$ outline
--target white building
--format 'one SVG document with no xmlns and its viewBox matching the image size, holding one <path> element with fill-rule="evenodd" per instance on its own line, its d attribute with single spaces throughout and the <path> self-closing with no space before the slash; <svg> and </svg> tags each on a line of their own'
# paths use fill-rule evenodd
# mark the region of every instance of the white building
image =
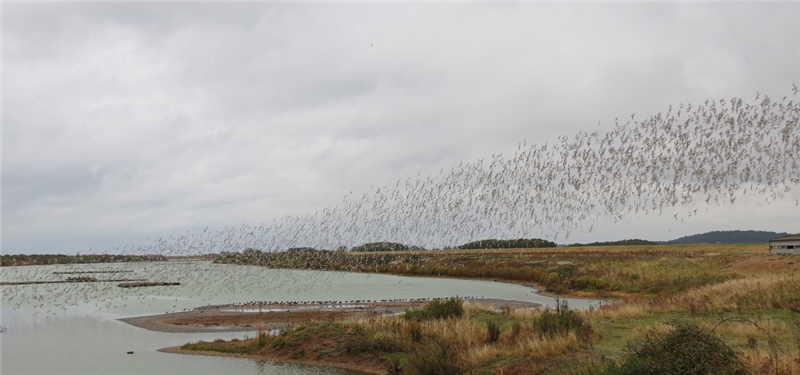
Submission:
<svg viewBox="0 0 800 375">
<path fill-rule="evenodd" d="M 769 242 L 770 254 L 800 254 L 800 235 L 792 235 L 790 236 L 780 237 L 770 240 Z"/>
</svg>

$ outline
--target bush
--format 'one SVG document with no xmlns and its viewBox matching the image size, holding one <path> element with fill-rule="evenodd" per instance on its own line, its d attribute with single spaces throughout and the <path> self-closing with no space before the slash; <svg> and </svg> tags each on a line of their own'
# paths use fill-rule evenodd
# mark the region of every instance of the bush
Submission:
<svg viewBox="0 0 800 375">
<path fill-rule="evenodd" d="M 714 335 L 704 332 L 695 325 L 681 324 L 672 327 L 667 333 L 650 332 L 642 339 L 628 344 L 626 348 L 629 354 L 622 366 L 611 366 L 602 373 L 605 375 L 681 375 L 686 374 L 743 375 L 751 373 L 737 357 L 734 351 Z"/>
<path fill-rule="evenodd" d="M 577 312 L 569 309 L 567 302 L 556 299 L 556 307 L 555 311 L 546 310 L 539 318 L 534 321 L 534 330 L 541 334 L 548 336 L 552 336 L 572 332 L 577 332 L 585 325 L 585 321 Z"/>
<path fill-rule="evenodd" d="M 463 302 L 456 297 L 452 297 L 445 301 L 432 301 L 420 310 L 407 310 L 403 316 L 408 320 L 415 320 L 420 321 L 438 319 L 457 318 L 463 316 Z"/>
</svg>

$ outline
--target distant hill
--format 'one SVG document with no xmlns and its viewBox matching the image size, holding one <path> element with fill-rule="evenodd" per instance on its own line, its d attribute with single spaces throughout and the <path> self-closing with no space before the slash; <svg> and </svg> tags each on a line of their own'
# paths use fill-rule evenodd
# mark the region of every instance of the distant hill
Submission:
<svg viewBox="0 0 800 375">
<path fill-rule="evenodd" d="M 624 240 L 617 241 L 599 242 L 595 242 L 583 244 L 584 243 L 575 243 L 566 246 L 569 247 L 574 247 L 597 246 L 613 246 L 636 245 L 657 245 L 661 243 L 646 240 L 636 239 L 626 239 Z"/>
<path fill-rule="evenodd" d="M 682 237 L 671 241 L 659 242 L 663 244 L 716 244 L 759 243 L 767 242 L 772 239 L 777 237 L 790 235 L 788 233 L 784 233 L 765 231 L 755 231 L 751 230 L 745 231 L 736 230 L 734 231 L 715 231 L 699 234 Z"/>
</svg>

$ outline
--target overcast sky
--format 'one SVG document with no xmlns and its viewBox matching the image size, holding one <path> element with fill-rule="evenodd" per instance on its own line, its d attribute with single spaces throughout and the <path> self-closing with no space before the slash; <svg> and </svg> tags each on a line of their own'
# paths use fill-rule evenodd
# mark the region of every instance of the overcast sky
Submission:
<svg viewBox="0 0 800 375">
<path fill-rule="evenodd" d="M 616 117 L 655 115 L 673 105 L 736 97 L 751 100 L 759 93 L 781 98 L 800 82 L 800 3 L 314 3 L 3 3 L 2 15 L 2 253 L 72 253 L 147 242 L 150 237 L 251 223 L 266 223 L 290 214 L 300 216 L 377 186 L 389 186 L 413 176 L 428 176 L 461 163 L 516 149 L 520 142 L 541 144 L 582 131 L 610 131 Z M 598 224 L 592 233 L 574 233 L 569 243 L 636 238 L 666 240 L 710 230 L 747 229 L 800 232 L 799 186 L 783 200 L 767 205 L 758 197 L 745 197 L 734 205 L 713 208 L 682 223 L 650 218 Z"/>
</svg>

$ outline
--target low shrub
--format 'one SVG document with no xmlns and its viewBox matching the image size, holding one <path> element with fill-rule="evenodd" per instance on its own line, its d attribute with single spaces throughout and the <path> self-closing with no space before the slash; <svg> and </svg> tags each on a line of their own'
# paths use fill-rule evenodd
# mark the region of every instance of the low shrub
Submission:
<svg viewBox="0 0 800 375">
<path fill-rule="evenodd" d="M 534 331 L 546 336 L 551 337 L 555 335 L 564 334 L 571 332 L 577 332 L 587 324 L 583 318 L 576 311 L 569 309 L 567 302 L 556 298 L 556 307 L 555 311 L 548 310 L 544 311 L 540 317 L 534 321 Z"/>
<path fill-rule="evenodd" d="M 437 319 L 458 318 L 462 316 L 464 311 L 463 302 L 456 297 L 452 297 L 445 301 L 433 301 L 424 306 L 421 310 L 407 310 L 403 316 L 408 320 L 412 320 L 421 321 Z"/>
<path fill-rule="evenodd" d="M 670 328 L 666 333 L 650 331 L 643 339 L 629 343 L 626 347 L 629 354 L 625 360 L 620 366 L 612 365 L 604 371 L 602 375 L 667 375 L 700 374 L 729 375 L 746 375 L 751 373 L 739 359 L 733 350 L 717 337 L 702 330 L 695 325 L 685 324 L 678 324 Z"/>
</svg>

